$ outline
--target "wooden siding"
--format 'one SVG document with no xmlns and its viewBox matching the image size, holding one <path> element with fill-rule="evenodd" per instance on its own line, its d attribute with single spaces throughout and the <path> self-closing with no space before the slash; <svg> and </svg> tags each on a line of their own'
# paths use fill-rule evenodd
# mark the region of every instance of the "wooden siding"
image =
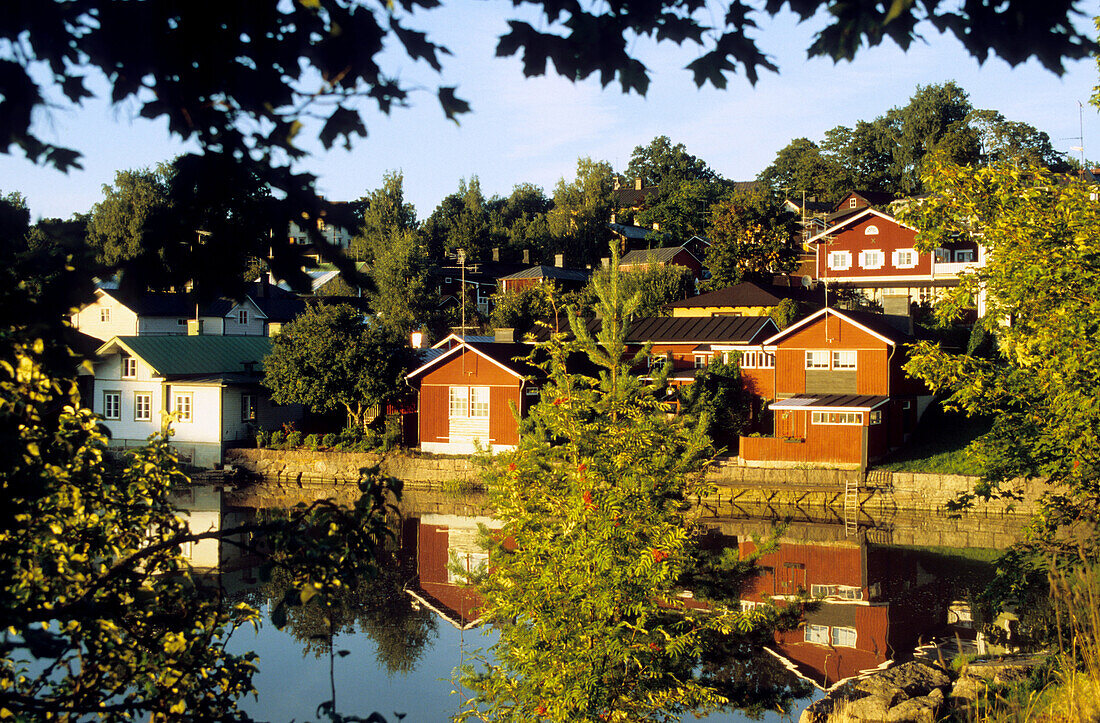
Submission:
<svg viewBox="0 0 1100 723">
<path fill-rule="evenodd" d="M 776 369 L 743 369 L 741 372 L 743 383 L 745 390 L 763 399 L 770 399 L 774 396 Z"/>
<path fill-rule="evenodd" d="M 893 251 L 900 249 L 915 249 L 915 232 L 892 220 L 871 214 L 836 234 L 834 240 L 827 244 L 820 244 L 817 269 L 819 279 L 850 279 L 896 277 L 900 280 L 915 277 L 930 278 L 932 269 L 932 253 L 918 253 L 917 265 L 911 268 L 897 268 L 893 262 Z M 859 264 L 859 253 L 866 250 L 881 250 L 884 256 L 884 265 L 876 269 L 864 269 Z M 851 253 L 851 267 L 845 270 L 831 269 L 826 267 L 828 254 L 836 251 L 847 251 Z M 866 234 L 867 227 L 872 225 L 878 228 L 879 234 L 871 236 Z"/>
<path fill-rule="evenodd" d="M 449 400 L 449 387 L 454 386 L 484 386 L 490 388 L 490 414 L 487 427 L 488 438 L 481 441 L 493 445 L 514 445 L 518 443 L 518 426 L 509 408 L 508 401 L 520 402 L 520 386 L 523 381 L 495 363 L 468 350 L 462 352 L 455 358 L 424 374 L 420 386 L 420 442 L 443 443 L 454 441 L 450 439 Z"/>
<path fill-rule="evenodd" d="M 858 364 L 857 362 L 857 370 L 805 370 L 805 379 L 804 392 L 810 394 L 858 394 Z"/>
<path fill-rule="evenodd" d="M 419 418 L 420 442 L 446 442 L 449 433 L 448 404 L 449 386 L 434 386 L 422 385 L 420 392 L 420 405 Z"/>
<path fill-rule="evenodd" d="M 490 389 L 490 398 L 489 437 L 493 445 L 517 445 L 519 440 L 518 429 L 518 423 L 511 410 L 510 403 L 516 407 L 517 411 L 521 411 L 521 391 L 518 386 L 513 388 L 495 387 Z"/>
<path fill-rule="evenodd" d="M 519 380 L 517 376 L 504 369 L 496 363 L 469 350 L 463 350 L 453 359 L 425 373 L 420 384 L 427 385 L 518 386 Z"/>
<path fill-rule="evenodd" d="M 810 426 L 805 438 L 786 439 L 773 437 L 739 437 L 740 455 L 744 460 L 775 462 L 783 461 L 794 462 L 812 462 L 846 464 L 862 464 L 863 426 L 834 425 Z M 792 419 L 804 417 L 804 413 L 792 415 Z M 794 433 L 799 434 L 798 424 L 796 420 Z M 777 431 L 780 424 L 777 418 Z"/>
<path fill-rule="evenodd" d="M 865 595 L 863 551 L 857 544 L 802 544 L 783 542 L 777 551 L 762 556 L 757 564 L 773 571 L 780 571 L 791 565 L 801 565 L 805 571 L 805 584 L 808 593 L 810 585 L 843 585 L 864 588 Z M 754 580 L 748 599 L 761 600 L 763 595 L 785 594 L 772 582 L 775 577 L 774 573 L 766 572 Z M 755 552 L 757 547 L 751 540 L 739 542 L 739 552 L 743 558 Z"/>
<path fill-rule="evenodd" d="M 833 316 L 823 317 L 780 341 L 776 353 L 777 376 L 775 390 L 776 396 L 788 396 L 801 393 L 847 393 L 885 395 L 890 393 L 890 378 L 887 363 L 891 347 L 879 338 L 840 318 Z M 806 350 L 857 350 L 857 367 L 855 371 L 805 370 L 805 354 Z M 897 367 L 905 354 L 898 351 L 891 366 Z M 828 321 L 828 335 L 826 335 L 826 317 Z M 831 378 L 825 375 L 845 375 Z M 851 377 L 853 373 L 855 378 L 853 387 Z"/>
</svg>

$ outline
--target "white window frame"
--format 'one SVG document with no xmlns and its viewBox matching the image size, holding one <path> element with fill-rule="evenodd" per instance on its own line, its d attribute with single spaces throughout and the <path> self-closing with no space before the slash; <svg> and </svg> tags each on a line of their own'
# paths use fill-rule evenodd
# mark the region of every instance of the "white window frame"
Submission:
<svg viewBox="0 0 1100 723">
<path fill-rule="evenodd" d="M 448 414 L 449 418 L 487 419 L 490 415 L 490 386 L 450 386 L 449 391 L 449 397 Z"/>
<path fill-rule="evenodd" d="M 134 421 L 152 421 L 152 394 L 149 392 L 134 392 Z"/>
<path fill-rule="evenodd" d="M 827 259 L 827 267 L 834 270 L 847 270 L 851 268 L 852 256 L 850 251 L 835 250 L 829 252 Z"/>
<path fill-rule="evenodd" d="M 173 394 L 173 413 L 177 422 L 184 423 L 190 423 L 194 421 L 194 396 L 193 392 L 178 392 Z"/>
<path fill-rule="evenodd" d="M 706 368 L 710 360 L 710 356 L 706 354 L 694 354 L 694 369 L 702 369 Z"/>
<path fill-rule="evenodd" d="M 241 393 L 241 422 L 256 422 L 256 395 L 251 393 Z"/>
<path fill-rule="evenodd" d="M 103 395 L 103 415 L 106 420 L 121 420 L 121 401 L 122 395 L 121 391 L 105 391 Z"/>
<path fill-rule="evenodd" d="M 833 350 L 831 353 L 831 368 L 837 370 L 856 370 L 858 362 L 858 352 L 855 350 Z"/>
<path fill-rule="evenodd" d="M 857 631 L 855 628 L 839 626 L 835 626 L 830 629 L 830 645 L 834 647 L 846 647 L 855 648 L 858 637 Z"/>
<path fill-rule="evenodd" d="M 863 412 L 841 411 L 813 411 L 811 414 L 811 424 L 818 426 L 862 426 L 863 422 Z"/>
<path fill-rule="evenodd" d="M 857 207 L 858 199 L 854 198 L 850 198 L 852 199 L 849 199 L 849 209 L 853 209 Z"/>
<path fill-rule="evenodd" d="M 872 410 L 869 414 L 869 426 L 878 425 L 882 423 L 882 410 Z"/>
<path fill-rule="evenodd" d="M 826 370 L 830 368 L 830 352 L 827 350 L 806 350 L 805 355 L 805 369 L 810 370 Z"/>
<path fill-rule="evenodd" d="M 137 359 L 134 357 L 129 355 L 123 354 L 120 359 L 120 377 L 126 379 L 132 379 L 137 377 Z"/>
<path fill-rule="evenodd" d="M 100 308 L 100 323 L 111 323 L 111 309 L 108 307 Z"/>
<path fill-rule="evenodd" d="M 955 261 L 958 263 L 970 263 L 975 261 L 976 255 L 974 249 L 955 250 Z"/>
<path fill-rule="evenodd" d="M 885 264 L 885 254 L 879 249 L 866 249 L 859 254 L 859 264 L 862 268 L 869 269 L 877 269 L 882 268 Z"/>
<path fill-rule="evenodd" d="M 948 249 L 941 247 L 934 249 L 934 258 L 937 263 L 950 263 L 952 258 L 952 252 Z"/>
<path fill-rule="evenodd" d="M 878 235 L 880 232 L 877 226 L 872 224 L 873 225 L 868 225 L 865 229 L 865 235 Z"/>
<path fill-rule="evenodd" d="M 897 268 L 909 269 L 917 266 L 919 259 L 918 255 L 915 249 L 909 248 L 898 249 L 893 252 L 893 265 Z M 903 255 L 908 259 L 903 261 Z"/>
<path fill-rule="evenodd" d="M 804 642 L 825 645 L 829 645 L 830 637 L 830 631 L 829 626 L 818 625 L 807 623 L 804 627 Z"/>
</svg>

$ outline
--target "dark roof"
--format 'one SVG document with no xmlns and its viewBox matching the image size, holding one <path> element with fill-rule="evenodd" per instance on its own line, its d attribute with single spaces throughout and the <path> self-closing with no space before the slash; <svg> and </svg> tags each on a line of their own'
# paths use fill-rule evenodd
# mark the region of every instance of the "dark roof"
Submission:
<svg viewBox="0 0 1100 723">
<path fill-rule="evenodd" d="M 145 317 L 193 317 L 195 310 L 195 300 L 191 294 L 178 292 L 132 292 L 111 289 L 105 291 L 136 314 Z M 272 284 L 253 283 L 246 286 L 246 297 L 252 300 L 269 321 L 290 321 L 304 310 L 305 304 L 297 295 Z M 199 306 L 200 316 L 225 317 L 238 302 L 228 297 L 223 297 Z"/>
<path fill-rule="evenodd" d="M 493 282 L 528 267 L 529 264 L 506 262 L 489 262 L 467 262 L 465 269 L 465 274 L 468 282 L 472 281 Z M 429 274 L 435 276 L 444 276 L 457 278 L 463 275 L 462 267 L 456 264 L 449 264 L 430 268 Z"/>
<path fill-rule="evenodd" d="M 785 287 L 749 281 L 668 304 L 667 308 L 730 307 L 768 307 L 778 305 L 783 299 L 788 298 L 798 301 L 824 306 L 824 291 L 807 289 L 803 287 Z"/>
<path fill-rule="evenodd" d="M 648 196 L 657 191 L 657 186 L 644 187 L 639 189 L 632 186 L 623 188 L 614 189 L 613 193 L 615 194 L 618 206 L 622 208 L 634 208 L 640 206 L 644 203 Z"/>
<path fill-rule="evenodd" d="M 160 375 L 166 377 L 210 377 L 217 375 L 242 373 L 246 369 L 245 364 L 253 364 L 257 370 L 265 356 L 270 352 L 271 340 L 268 336 L 215 336 L 163 335 L 159 336 L 137 336 L 115 337 L 101 346 L 97 352 L 101 356 L 114 352 L 119 347 L 149 364 Z"/>
<path fill-rule="evenodd" d="M 639 249 L 630 251 L 620 259 L 620 266 L 629 265 L 642 265 L 650 263 L 651 256 L 659 263 L 666 263 L 672 260 L 676 255 L 682 251 L 687 251 L 681 246 L 674 247 L 664 247 L 648 249 Z"/>
<path fill-rule="evenodd" d="M 908 343 L 915 340 L 914 336 L 899 328 L 896 321 L 884 314 L 866 311 L 834 310 L 838 313 L 868 328 L 877 333 L 898 343 Z M 902 320 L 907 317 L 898 317 Z"/>
<path fill-rule="evenodd" d="M 638 319 L 632 323 L 627 335 L 627 341 L 631 343 L 716 343 L 747 344 L 779 331 L 770 317 L 722 316 L 718 317 L 658 317 Z"/>
<path fill-rule="evenodd" d="M 634 225 L 629 225 L 617 223 L 609 223 L 608 227 L 611 231 L 628 239 L 633 240 L 644 240 L 652 233 L 651 229 Z"/>
<path fill-rule="evenodd" d="M 883 395 L 818 394 L 798 394 L 786 399 L 776 401 L 771 404 L 771 408 L 813 408 L 817 407 L 859 409 L 872 409 L 888 401 L 891 397 Z"/>
<path fill-rule="evenodd" d="M 501 278 L 500 280 L 541 279 L 539 278 L 556 279 L 585 282 L 588 278 L 588 274 L 582 270 L 564 268 L 555 266 L 540 265 L 531 267 Z"/>
</svg>

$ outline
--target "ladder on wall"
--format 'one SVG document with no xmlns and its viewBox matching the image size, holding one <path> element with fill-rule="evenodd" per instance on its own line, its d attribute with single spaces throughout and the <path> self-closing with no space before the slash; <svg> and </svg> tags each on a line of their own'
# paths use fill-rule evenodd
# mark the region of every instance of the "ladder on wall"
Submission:
<svg viewBox="0 0 1100 723">
<path fill-rule="evenodd" d="M 844 504 L 844 514 L 845 536 L 848 537 L 858 534 L 859 492 L 859 482 L 850 477 L 845 481 Z"/>
</svg>

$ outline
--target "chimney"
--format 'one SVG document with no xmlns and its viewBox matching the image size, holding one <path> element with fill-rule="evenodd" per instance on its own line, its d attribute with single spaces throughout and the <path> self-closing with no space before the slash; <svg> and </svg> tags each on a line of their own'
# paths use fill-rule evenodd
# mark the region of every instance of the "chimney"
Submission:
<svg viewBox="0 0 1100 723">
<path fill-rule="evenodd" d="M 564 254 L 555 254 L 554 259 L 554 265 L 559 268 L 563 268 L 564 262 Z"/>
<path fill-rule="evenodd" d="M 507 343 L 514 342 L 514 328 L 496 328 L 494 334 L 494 342 L 501 343 Z"/>
<path fill-rule="evenodd" d="M 414 349 L 419 349 L 423 348 L 424 342 L 424 334 L 420 331 L 413 331 L 410 336 L 410 346 Z"/>
<path fill-rule="evenodd" d="M 617 191 L 618 190 L 620 190 L 620 178 L 617 174 L 613 178 L 613 189 Z"/>
<path fill-rule="evenodd" d="M 499 263 L 500 259 L 500 251 L 499 247 L 494 247 L 492 250 L 492 261 Z"/>
<path fill-rule="evenodd" d="M 530 265 L 530 250 L 524 248 L 522 258 L 522 263 L 526 265 Z"/>
<path fill-rule="evenodd" d="M 258 296 L 261 298 L 267 298 L 269 294 L 270 283 L 268 274 L 261 274 L 261 278 L 258 291 Z"/>
<path fill-rule="evenodd" d="M 642 179 L 640 178 L 636 178 L 635 181 L 635 190 L 642 190 Z"/>
</svg>

